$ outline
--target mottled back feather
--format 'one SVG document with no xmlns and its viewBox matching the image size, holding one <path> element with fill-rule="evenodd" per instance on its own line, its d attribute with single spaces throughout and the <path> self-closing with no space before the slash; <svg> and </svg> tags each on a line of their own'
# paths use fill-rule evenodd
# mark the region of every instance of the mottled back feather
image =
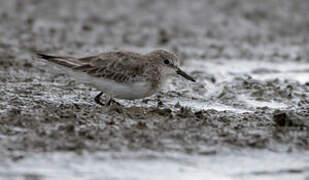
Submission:
<svg viewBox="0 0 309 180">
<path fill-rule="evenodd" d="M 144 56 L 136 53 L 130 52 L 114 51 L 116 52 L 109 52 L 103 53 L 97 56 L 86 57 L 78 59 L 83 64 L 79 66 L 73 68 L 74 70 L 79 71 L 85 72 L 94 77 L 107 79 L 122 83 L 125 82 L 132 82 L 140 80 L 145 73 L 147 73 L 147 67 L 149 62 L 145 61 Z"/>
<path fill-rule="evenodd" d="M 157 66 L 152 63 L 160 57 L 153 56 L 153 61 L 151 62 L 144 59 L 150 57 L 148 56 L 132 52 L 124 51 L 113 51 L 109 52 L 102 53 L 96 56 L 92 56 L 80 58 L 69 57 L 59 56 L 53 56 L 37 53 L 38 57 L 42 58 L 48 61 L 68 67 L 75 71 L 84 72 L 93 77 L 99 78 L 103 78 L 115 81 L 119 83 L 130 83 L 140 81 L 147 81 L 151 82 L 151 87 L 155 89 L 160 87 L 160 83 L 161 77 L 161 73 Z"/>
</svg>

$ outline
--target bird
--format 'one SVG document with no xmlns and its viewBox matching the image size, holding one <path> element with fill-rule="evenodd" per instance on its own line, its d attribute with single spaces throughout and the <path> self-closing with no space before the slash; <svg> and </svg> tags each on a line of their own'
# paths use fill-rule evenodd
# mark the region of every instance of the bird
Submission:
<svg viewBox="0 0 309 180">
<path fill-rule="evenodd" d="M 37 57 L 61 67 L 64 67 L 67 72 L 75 77 L 75 79 L 82 83 L 87 83 L 97 88 L 101 92 L 95 96 L 94 100 L 98 105 L 107 106 L 114 102 L 114 98 L 130 100 L 141 99 L 152 95 L 160 91 L 171 75 L 177 74 L 190 81 L 196 82 L 194 78 L 182 70 L 181 71 L 179 58 L 173 53 L 166 50 L 159 49 L 143 54 L 130 51 L 116 50 L 101 53 L 97 55 L 79 58 L 66 56 L 58 56 L 50 55 L 39 52 L 36 53 Z M 102 103 L 100 99 L 103 94 L 107 95 L 109 97 L 106 103 Z"/>
</svg>

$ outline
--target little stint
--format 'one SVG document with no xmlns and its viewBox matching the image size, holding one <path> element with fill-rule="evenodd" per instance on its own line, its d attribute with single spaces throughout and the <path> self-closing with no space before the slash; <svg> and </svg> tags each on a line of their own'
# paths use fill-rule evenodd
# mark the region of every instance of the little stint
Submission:
<svg viewBox="0 0 309 180">
<path fill-rule="evenodd" d="M 144 98 L 152 95 L 160 90 L 170 75 L 178 74 L 191 81 L 195 82 L 195 80 L 189 75 L 180 69 L 179 64 L 179 60 L 176 55 L 165 50 L 156 50 L 146 54 L 142 54 L 126 51 L 115 51 L 107 52 L 94 56 L 79 58 L 60 56 L 55 56 L 37 53 L 38 57 L 66 68 L 70 74 L 73 74 L 76 79 L 86 83 L 90 83 L 101 91 L 94 99 L 97 104 L 104 105 L 100 100 L 100 98 L 103 93 L 109 96 L 109 99 L 105 105 L 110 105 L 114 98 L 125 99 L 131 100 Z"/>
</svg>

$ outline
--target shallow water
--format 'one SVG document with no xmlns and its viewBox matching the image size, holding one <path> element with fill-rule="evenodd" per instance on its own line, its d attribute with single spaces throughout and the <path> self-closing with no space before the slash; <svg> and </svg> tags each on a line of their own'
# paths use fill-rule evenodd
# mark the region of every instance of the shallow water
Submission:
<svg viewBox="0 0 309 180">
<path fill-rule="evenodd" d="M 298 153 L 292 153 L 283 152 L 279 155 L 277 152 L 262 151 L 253 151 L 226 152 L 219 155 L 212 155 L 211 150 L 208 155 L 197 155 L 195 154 L 189 155 L 178 153 L 159 153 L 147 151 L 142 153 L 112 153 L 108 152 L 104 153 L 84 153 L 80 155 L 69 153 L 51 153 L 34 155 L 30 158 L 23 159 L 13 164 L 9 163 L 2 165 L 3 169 L 0 172 L 1 176 L 16 178 L 31 177 L 41 179 L 56 179 L 60 178 L 71 179 L 130 179 L 141 180 L 146 179 L 153 180 L 160 179 L 164 180 L 173 179 L 220 179 L 224 180 L 233 179 L 274 179 L 278 178 L 283 179 L 306 179 L 309 175 L 309 156 L 308 152 Z"/>
</svg>

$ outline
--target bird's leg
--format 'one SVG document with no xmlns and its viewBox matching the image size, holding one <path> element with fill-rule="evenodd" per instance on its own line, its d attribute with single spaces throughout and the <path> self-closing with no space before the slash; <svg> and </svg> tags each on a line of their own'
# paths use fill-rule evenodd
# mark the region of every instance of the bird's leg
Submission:
<svg viewBox="0 0 309 180">
<path fill-rule="evenodd" d="M 100 100 L 100 98 L 103 93 L 104 92 L 100 92 L 94 99 L 96 103 L 102 106 L 104 106 L 104 105 Z"/>
<path fill-rule="evenodd" d="M 120 103 L 119 103 L 112 98 L 114 97 L 110 97 L 106 104 L 106 106 L 110 106 L 113 102 L 113 104 L 117 104 L 119 107 Z"/>
<path fill-rule="evenodd" d="M 115 101 L 112 97 L 109 97 L 108 101 L 106 102 L 108 103 L 103 104 L 100 100 L 101 95 L 102 97 L 103 92 L 100 92 L 94 99 L 96 103 L 102 106 L 110 106 L 112 102 L 113 103 L 116 103 L 114 104 L 121 105 L 119 103 Z"/>
<path fill-rule="evenodd" d="M 106 104 L 106 106 L 110 106 L 113 101 L 114 100 L 110 97 Z"/>
</svg>

